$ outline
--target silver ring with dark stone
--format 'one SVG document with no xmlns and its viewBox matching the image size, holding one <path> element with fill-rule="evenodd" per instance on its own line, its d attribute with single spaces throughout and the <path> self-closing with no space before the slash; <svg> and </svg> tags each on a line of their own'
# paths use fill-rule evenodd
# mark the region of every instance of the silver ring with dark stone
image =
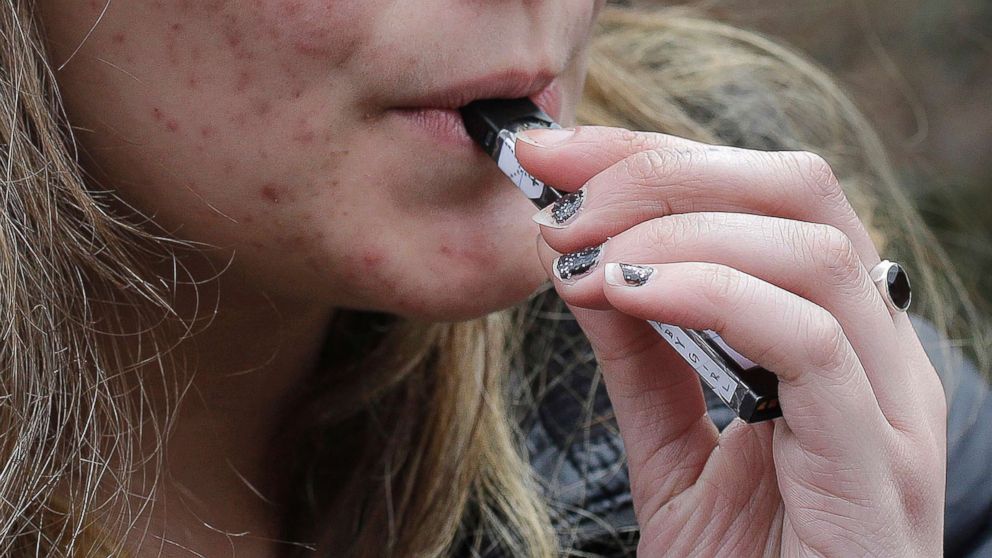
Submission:
<svg viewBox="0 0 992 558">
<path fill-rule="evenodd" d="M 912 291 L 908 275 L 905 270 L 900 264 L 888 260 L 884 260 L 871 269 L 870 274 L 871 279 L 878 289 L 890 313 L 907 312 L 912 300 Z"/>
</svg>

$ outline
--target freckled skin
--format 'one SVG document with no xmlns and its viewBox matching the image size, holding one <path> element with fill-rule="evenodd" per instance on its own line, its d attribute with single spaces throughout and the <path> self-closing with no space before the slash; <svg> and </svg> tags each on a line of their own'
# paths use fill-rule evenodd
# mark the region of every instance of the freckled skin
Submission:
<svg viewBox="0 0 992 558">
<path fill-rule="evenodd" d="M 272 294 L 326 305 L 389 311 L 431 319 L 466 319 L 519 302 L 545 280 L 533 243 L 538 228 L 529 218 L 535 209 L 479 151 L 435 144 L 388 110 L 405 97 L 420 96 L 454 82 L 510 68 L 534 71 L 543 66 L 562 75 L 563 125 L 571 124 L 584 76 L 586 43 L 601 0 L 566 2 L 474 3 L 419 0 L 136 0 L 110 3 L 99 24 L 58 77 L 73 125 L 90 131 L 78 137 L 94 159 L 83 161 L 104 187 L 114 187 L 125 200 L 183 237 L 237 250 L 234 264 L 250 285 Z M 38 10 L 48 35 L 53 65 L 62 65 L 90 29 L 107 3 L 39 0 Z M 218 263 L 227 264 L 227 255 L 217 253 Z"/>
</svg>

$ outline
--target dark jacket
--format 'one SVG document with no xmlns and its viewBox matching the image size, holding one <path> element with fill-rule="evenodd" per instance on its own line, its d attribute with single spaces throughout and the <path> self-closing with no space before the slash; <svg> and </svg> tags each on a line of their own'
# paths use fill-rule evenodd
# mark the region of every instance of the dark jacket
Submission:
<svg viewBox="0 0 992 558">
<path fill-rule="evenodd" d="M 521 418 L 533 466 L 547 484 L 548 500 L 556 517 L 564 548 L 574 548 L 576 556 L 634 556 L 638 537 L 622 443 L 615 422 L 611 419 L 609 399 L 596 373 L 594 357 L 587 340 L 558 297 L 549 294 L 528 334 L 533 340 L 529 355 L 541 370 L 528 370 L 533 383 L 529 388 L 540 393 L 539 403 Z M 942 376 L 949 405 L 947 486 L 945 524 L 945 552 L 948 557 L 992 556 L 992 479 L 989 474 L 992 457 L 992 436 L 985 429 L 992 421 L 992 399 L 986 382 L 963 354 L 940 336 L 929 323 L 914 316 L 913 323 L 936 369 Z M 733 419 L 733 415 L 704 385 L 711 417 L 721 430 Z M 499 556 L 498 552 L 483 555 Z"/>
</svg>

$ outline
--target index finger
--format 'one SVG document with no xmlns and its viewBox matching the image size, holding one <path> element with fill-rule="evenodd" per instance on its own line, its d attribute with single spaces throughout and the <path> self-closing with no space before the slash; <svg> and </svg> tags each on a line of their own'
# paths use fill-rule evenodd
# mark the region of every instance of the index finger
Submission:
<svg viewBox="0 0 992 558">
<path fill-rule="evenodd" d="M 647 150 L 694 146 L 698 148 L 704 144 L 683 138 L 655 132 L 634 131 L 622 128 L 601 126 L 577 126 L 573 128 L 557 129 L 536 128 L 518 132 L 515 153 L 518 160 L 530 174 L 563 191 L 575 191 L 597 174 L 633 154 Z M 558 145 L 563 145 L 567 139 L 568 149 L 556 149 Z"/>
</svg>

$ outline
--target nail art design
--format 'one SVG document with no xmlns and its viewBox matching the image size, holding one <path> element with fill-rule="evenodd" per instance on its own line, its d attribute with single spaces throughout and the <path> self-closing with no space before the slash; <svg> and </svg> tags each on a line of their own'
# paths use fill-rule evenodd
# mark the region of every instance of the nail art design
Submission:
<svg viewBox="0 0 992 558">
<path fill-rule="evenodd" d="M 620 262 L 619 267 L 622 273 L 623 278 L 627 285 L 634 286 L 640 286 L 644 284 L 652 274 L 655 271 L 653 267 L 621 263 Z"/>
<path fill-rule="evenodd" d="M 602 250 L 602 245 L 582 249 L 576 252 L 561 255 L 554 261 L 554 267 L 559 279 L 566 281 L 589 272 L 598 262 L 600 258 Z"/>
<path fill-rule="evenodd" d="M 584 187 L 574 192 L 566 194 L 547 207 L 543 209 L 534 215 L 534 220 L 540 224 L 546 225 L 555 228 L 564 228 L 566 222 L 577 214 L 585 198 L 585 190 Z"/>
<path fill-rule="evenodd" d="M 562 224 L 576 214 L 584 199 L 584 190 L 580 189 L 578 191 L 570 193 L 560 198 L 553 203 L 551 213 L 553 218 L 558 224 Z"/>
</svg>

